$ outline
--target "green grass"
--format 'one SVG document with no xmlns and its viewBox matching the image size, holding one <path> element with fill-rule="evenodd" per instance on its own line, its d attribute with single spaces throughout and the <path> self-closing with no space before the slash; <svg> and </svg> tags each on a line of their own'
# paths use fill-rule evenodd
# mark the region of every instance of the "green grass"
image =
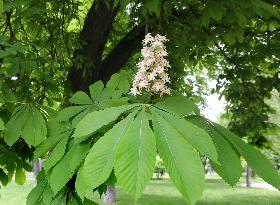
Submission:
<svg viewBox="0 0 280 205">
<path fill-rule="evenodd" d="M 208 179 L 207 182 L 206 189 L 202 197 L 196 205 L 280 205 L 280 192 L 261 189 L 255 189 L 253 188 L 249 189 L 245 188 L 237 187 L 233 189 L 219 180 Z M 138 200 L 138 205 L 187 205 L 182 198 L 180 194 L 169 180 L 152 180 L 146 189 L 142 197 Z M 33 186 L 33 181 L 29 179 L 24 186 L 19 186 L 13 183 L 7 187 L 1 188 L 0 193 L 1 194 L 0 205 L 24 205 L 26 196 Z M 132 201 L 126 193 L 118 187 L 118 197 L 119 201 L 115 205 L 133 205 Z M 97 198 L 96 194 L 90 197 Z"/>
</svg>

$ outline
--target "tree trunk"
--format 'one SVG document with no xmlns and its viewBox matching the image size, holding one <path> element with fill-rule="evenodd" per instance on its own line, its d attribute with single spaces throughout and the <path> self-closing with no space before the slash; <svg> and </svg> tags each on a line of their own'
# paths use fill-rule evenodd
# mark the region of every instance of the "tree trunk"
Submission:
<svg viewBox="0 0 280 205">
<path fill-rule="evenodd" d="M 145 34 L 145 27 L 143 23 L 138 24 L 127 33 L 103 60 L 105 46 L 108 41 L 109 35 L 113 30 L 113 23 L 119 10 L 119 6 L 115 7 L 113 5 L 113 0 L 109 1 L 111 3 L 107 4 L 102 0 L 94 1 L 94 2 L 89 11 L 85 20 L 84 25 L 80 33 L 80 42 L 82 47 L 75 49 L 73 60 L 73 65 L 68 74 L 68 81 L 72 91 L 79 91 L 77 90 L 87 91 L 90 84 L 91 84 L 101 79 L 105 84 L 114 73 L 118 72 L 127 62 L 135 50 L 140 47 Z"/>
<path fill-rule="evenodd" d="M 246 187 L 250 188 L 251 186 L 252 172 L 251 168 L 247 165 L 246 170 Z"/>
<path fill-rule="evenodd" d="M 36 160 L 33 166 L 33 170 L 34 180 L 35 187 L 37 184 L 37 177 L 42 168 L 42 161 L 40 158 Z"/>
<path fill-rule="evenodd" d="M 82 90 L 87 90 L 89 85 L 93 82 L 98 80 L 99 74 L 99 69 L 101 65 L 103 52 L 109 36 L 113 23 L 115 17 L 118 11 L 118 7 L 114 7 L 112 0 L 108 4 L 102 0 L 96 0 L 92 5 L 87 15 L 85 20 L 84 25 L 80 33 L 80 42 L 82 47 L 76 49 L 74 53 L 73 66 L 69 71 L 68 80 L 73 91 Z"/>
<path fill-rule="evenodd" d="M 105 194 L 103 200 L 105 203 L 115 203 L 117 201 L 116 198 L 116 192 L 114 187 L 112 186 L 107 186 L 107 189 Z"/>
<path fill-rule="evenodd" d="M 141 43 L 144 38 L 145 34 L 145 25 L 143 24 L 139 24 L 129 31 L 119 42 L 112 50 L 102 62 L 100 69 L 99 76 L 99 80 L 102 80 L 103 82 L 107 82 L 114 73 L 116 73 L 125 65 L 136 49 L 141 47 Z"/>
</svg>

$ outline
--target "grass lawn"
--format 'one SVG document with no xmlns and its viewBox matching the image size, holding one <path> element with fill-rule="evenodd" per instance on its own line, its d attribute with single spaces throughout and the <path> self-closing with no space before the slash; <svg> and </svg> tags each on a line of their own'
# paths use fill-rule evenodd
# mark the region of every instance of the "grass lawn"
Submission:
<svg viewBox="0 0 280 205">
<path fill-rule="evenodd" d="M 218 180 L 206 180 L 211 183 L 207 183 L 206 188 L 202 197 L 200 201 L 195 205 L 280 205 L 280 192 L 261 189 L 255 189 L 253 188 L 249 189 L 245 188 L 237 187 L 233 189 L 227 185 Z M 143 196 L 138 200 L 138 205 L 187 205 L 182 198 L 179 193 L 173 185 L 169 180 L 152 180 L 148 186 L 147 186 Z M 19 186 L 13 183 L 6 187 L 0 189 L 1 198 L 0 199 L 0 205 L 25 205 L 25 199 L 28 193 L 33 187 L 33 181 L 29 179 L 24 186 Z M 124 191 L 118 188 L 118 196 L 119 202 L 115 205 L 133 205 L 132 201 Z M 95 198 L 98 196 L 90 196 Z"/>
</svg>

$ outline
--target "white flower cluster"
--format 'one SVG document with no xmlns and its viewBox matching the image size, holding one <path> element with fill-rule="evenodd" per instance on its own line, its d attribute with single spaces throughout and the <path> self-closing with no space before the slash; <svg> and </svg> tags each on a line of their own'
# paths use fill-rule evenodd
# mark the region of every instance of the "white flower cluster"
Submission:
<svg viewBox="0 0 280 205">
<path fill-rule="evenodd" d="M 145 38 L 143 41 L 143 49 L 141 50 L 142 60 L 137 64 L 138 70 L 134 78 L 133 85 L 130 91 L 131 94 L 136 95 L 140 94 L 144 90 L 156 94 L 160 94 L 160 96 L 166 94 L 170 94 L 171 90 L 165 84 L 170 82 L 169 76 L 166 72 L 169 67 L 170 67 L 169 63 L 165 58 L 168 54 L 166 48 L 164 44 L 167 40 L 165 36 L 162 36 L 158 34 L 153 37 L 150 33 L 145 36 Z"/>
</svg>

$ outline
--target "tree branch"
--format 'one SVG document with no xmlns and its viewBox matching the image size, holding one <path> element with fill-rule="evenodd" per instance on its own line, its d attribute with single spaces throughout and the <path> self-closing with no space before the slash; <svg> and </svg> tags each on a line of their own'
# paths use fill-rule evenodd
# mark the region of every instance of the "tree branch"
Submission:
<svg viewBox="0 0 280 205">
<path fill-rule="evenodd" d="M 102 59 L 102 55 L 111 30 L 114 19 L 119 9 L 118 7 L 113 7 L 113 1 L 111 1 L 108 6 L 103 0 L 95 1 L 94 2 L 89 11 L 85 20 L 83 28 L 80 34 L 80 41 L 82 48 L 75 49 L 74 56 L 74 66 L 70 70 L 68 77 L 69 82 L 71 87 L 73 91 L 80 90 L 87 90 L 90 83 L 94 82 L 98 79 L 100 67 Z M 80 60 L 81 55 L 85 60 L 82 61 L 79 67 L 75 61 Z"/>
<path fill-rule="evenodd" d="M 145 35 L 145 25 L 143 24 L 139 24 L 129 31 L 120 41 L 108 55 L 103 61 L 100 70 L 99 80 L 102 80 L 103 82 L 107 82 L 110 78 L 111 75 L 117 72 L 126 64 L 128 60 L 132 55 L 132 54 L 136 49 L 141 47 L 141 42 Z"/>
</svg>

